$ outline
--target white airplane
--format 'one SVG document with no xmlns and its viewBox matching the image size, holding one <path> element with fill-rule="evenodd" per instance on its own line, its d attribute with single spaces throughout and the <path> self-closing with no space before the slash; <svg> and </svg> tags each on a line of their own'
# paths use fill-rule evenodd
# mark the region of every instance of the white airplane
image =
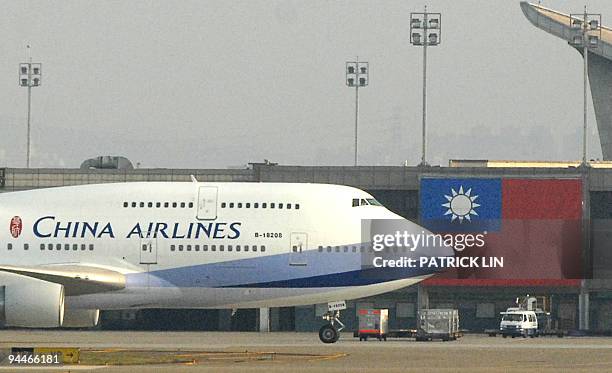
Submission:
<svg viewBox="0 0 612 373">
<path fill-rule="evenodd" d="M 362 219 L 400 219 L 411 232 L 422 232 L 423 228 L 389 211 L 366 192 L 352 187 L 324 184 L 259 183 L 197 183 L 150 182 L 71 186 L 0 194 L 0 221 L 6 222 L 6 231 L 0 234 L 0 322 L 8 326 L 44 328 L 96 326 L 100 310 L 158 308 L 246 308 L 292 306 L 329 302 L 330 310 L 324 317 L 328 322 L 321 329 L 319 335 L 323 342 L 330 343 L 337 341 L 342 324 L 338 318 L 343 301 L 388 292 L 414 284 L 431 275 L 428 271 L 403 270 L 384 277 L 373 275 L 361 262 L 372 246 L 362 238 Z M 429 255 L 452 255 L 452 249 L 444 247 Z"/>
</svg>

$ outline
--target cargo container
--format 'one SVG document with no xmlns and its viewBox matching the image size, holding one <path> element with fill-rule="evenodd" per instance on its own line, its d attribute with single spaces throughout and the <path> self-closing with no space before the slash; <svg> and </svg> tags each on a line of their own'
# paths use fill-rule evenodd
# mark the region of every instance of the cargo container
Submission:
<svg viewBox="0 0 612 373">
<path fill-rule="evenodd" d="M 461 336 L 459 328 L 459 315 L 457 309 L 420 309 L 418 317 L 418 325 L 416 339 L 418 341 L 424 341 L 436 339 L 440 339 L 444 341 L 455 340 Z"/>
</svg>

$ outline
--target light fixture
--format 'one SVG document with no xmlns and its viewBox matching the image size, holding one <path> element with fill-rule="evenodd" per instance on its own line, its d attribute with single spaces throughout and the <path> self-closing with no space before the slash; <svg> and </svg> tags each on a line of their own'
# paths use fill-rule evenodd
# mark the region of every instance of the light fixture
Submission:
<svg viewBox="0 0 612 373">
<path fill-rule="evenodd" d="M 437 44 L 438 36 L 436 33 L 430 33 L 428 37 L 430 46 L 431 45 L 433 45 Z"/>
</svg>

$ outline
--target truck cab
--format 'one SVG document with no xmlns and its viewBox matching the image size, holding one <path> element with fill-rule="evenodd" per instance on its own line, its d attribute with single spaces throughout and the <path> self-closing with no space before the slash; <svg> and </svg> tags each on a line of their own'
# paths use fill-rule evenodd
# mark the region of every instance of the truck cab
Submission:
<svg viewBox="0 0 612 373">
<path fill-rule="evenodd" d="M 508 335 L 513 338 L 517 336 L 527 337 L 528 336 L 533 338 L 538 335 L 538 322 L 536 314 L 534 311 L 510 308 L 505 312 L 501 312 L 502 318 L 500 324 L 500 332 L 505 339 Z"/>
</svg>

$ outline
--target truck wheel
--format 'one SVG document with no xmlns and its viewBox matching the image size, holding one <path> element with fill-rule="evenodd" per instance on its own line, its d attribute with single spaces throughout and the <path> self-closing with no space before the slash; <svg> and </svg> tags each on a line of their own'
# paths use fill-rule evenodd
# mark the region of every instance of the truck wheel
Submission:
<svg viewBox="0 0 612 373">
<path fill-rule="evenodd" d="M 507 335 L 506 334 L 502 334 L 503 339 L 504 338 L 507 338 Z"/>
<path fill-rule="evenodd" d="M 326 324 L 321 327 L 319 331 L 319 337 L 322 342 L 327 344 L 330 343 L 335 343 L 339 338 L 339 333 L 336 328 L 332 325 L 330 324 Z"/>
</svg>

